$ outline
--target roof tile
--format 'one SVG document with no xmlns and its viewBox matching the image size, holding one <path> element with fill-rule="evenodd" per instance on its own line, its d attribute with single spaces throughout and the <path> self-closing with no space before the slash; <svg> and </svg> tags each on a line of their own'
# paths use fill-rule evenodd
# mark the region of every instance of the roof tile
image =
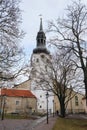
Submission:
<svg viewBox="0 0 87 130">
<path fill-rule="evenodd" d="M 24 90 L 10 89 L 1 89 L 1 95 L 3 95 L 11 97 L 25 97 L 32 98 L 36 98 L 36 96 L 29 90 Z"/>
</svg>

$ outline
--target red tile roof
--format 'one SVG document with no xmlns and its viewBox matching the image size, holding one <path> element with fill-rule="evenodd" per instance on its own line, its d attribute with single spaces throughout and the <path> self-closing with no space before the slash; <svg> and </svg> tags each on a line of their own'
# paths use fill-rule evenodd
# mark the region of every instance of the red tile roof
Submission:
<svg viewBox="0 0 87 130">
<path fill-rule="evenodd" d="M 36 98 L 36 97 L 31 91 L 27 90 L 23 90 L 11 89 L 1 89 L 1 95 L 5 95 L 11 97 L 23 97 L 32 98 Z"/>
</svg>

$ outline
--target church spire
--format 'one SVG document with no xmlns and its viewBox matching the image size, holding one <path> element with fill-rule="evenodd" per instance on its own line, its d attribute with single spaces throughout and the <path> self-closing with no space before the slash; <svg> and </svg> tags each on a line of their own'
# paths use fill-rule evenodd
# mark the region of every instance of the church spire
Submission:
<svg viewBox="0 0 87 130">
<path fill-rule="evenodd" d="M 33 53 L 44 53 L 49 54 L 48 50 L 46 48 L 46 38 L 45 34 L 43 30 L 42 22 L 42 18 L 40 18 L 40 28 L 38 33 L 37 34 L 36 40 L 37 42 L 36 48 L 33 50 Z"/>
</svg>

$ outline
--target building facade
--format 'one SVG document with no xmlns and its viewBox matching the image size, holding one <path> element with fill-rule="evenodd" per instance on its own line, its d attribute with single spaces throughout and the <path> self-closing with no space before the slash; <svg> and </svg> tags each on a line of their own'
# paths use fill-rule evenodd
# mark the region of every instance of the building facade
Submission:
<svg viewBox="0 0 87 130">
<path fill-rule="evenodd" d="M 87 101 L 85 95 L 82 99 L 82 103 L 85 110 L 85 113 L 87 113 Z"/>
<path fill-rule="evenodd" d="M 68 113 L 73 113 L 74 114 L 74 113 L 84 113 L 84 112 L 87 112 L 85 111 L 84 103 L 83 103 L 83 97 L 85 96 L 72 90 L 71 97 L 70 97 L 71 99 L 68 102 L 67 106 L 66 106 L 66 114 L 68 114 Z M 58 110 L 60 114 L 60 104 L 57 96 L 54 97 L 54 110 L 55 112 Z M 65 101 L 66 103 L 67 97 Z M 69 91 L 69 90 L 68 90 Z M 72 97 L 72 98 L 71 97 Z"/>
<path fill-rule="evenodd" d="M 29 90 L 25 90 L 9 89 L 1 89 L 0 92 L 0 109 L 1 113 L 3 111 L 6 113 L 17 113 L 21 114 L 19 113 L 23 114 L 21 113 L 26 114 L 31 114 L 32 112 L 36 112 L 37 110 L 37 99 L 35 95 L 30 91 Z"/>
</svg>

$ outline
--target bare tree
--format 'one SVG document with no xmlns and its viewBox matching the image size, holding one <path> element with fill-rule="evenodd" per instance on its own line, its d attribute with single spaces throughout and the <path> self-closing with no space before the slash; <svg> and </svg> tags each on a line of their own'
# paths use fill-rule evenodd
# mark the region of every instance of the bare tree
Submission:
<svg viewBox="0 0 87 130">
<path fill-rule="evenodd" d="M 72 94 L 73 89 L 75 90 L 78 83 L 79 82 L 75 80 L 76 74 L 74 68 L 75 67 L 72 61 L 70 60 L 72 56 L 72 54 L 70 53 L 64 54 L 66 53 L 65 49 L 62 49 L 61 54 L 58 50 L 57 53 L 53 56 L 52 57 L 51 61 L 46 62 L 46 61 L 43 57 L 43 63 L 45 63 L 45 66 L 44 67 L 38 64 L 39 68 L 38 70 L 35 70 L 36 74 L 35 79 L 36 84 L 38 84 L 35 86 L 40 86 L 41 89 L 47 91 L 51 92 L 55 95 L 56 95 L 59 101 L 60 105 L 60 112 L 62 117 L 65 117 L 65 113 L 69 100 L 70 100 L 74 97 L 76 93 L 74 94 Z M 72 89 L 71 87 L 71 83 L 72 85 Z M 73 86 L 73 85 L 74 84 L 76 85 Z M 72 84 L 72 82 L 74 83 Z"/>
<path fill-rule="evenodd" d="M 7 84 L 9 81 L 13 81 L 19 74 L 24 67 L 22 65 L 23 57 L 24 57 L 22 48 L 19 45 L 19 41 L 23 38 L 24 34 L 24 33 L 21 29 L 20 24 L 22 19 L 21 18 L 21 11 L 19 7 L 19 0 L 0 0 L 0 87 L 7 86 Z M 2 98 L 2 111 L 1 115 L 2 114 L 1 118 L 3 119 L 4 117 L 4 112 L 5 102 L 3 98 L 5 97 L 5 94 Z"/>
<path fill-rule="evenodd" d="M 67 52 L 65 53 L 69 53 L 71 52 L 73 53 L 75 58 L 71 60 L 73 61 L 73 62 L 79 70 L 80 72 L 82 69 L 83 80 L 85 88 L 85 92 L 86 98 L 87 100 L 87 41 L 86 37 L 87 33 L 87 9 L 85 5 L 81 3 L 81 0 L 77 0 L 77 1 L 72 2 L 72 4 L 68 6 L 67 6 L 65 18 L 59 18 L 54 22 L 55 21 L 50 21 L 48 27 L 48 31 L 53 34 L 53 38 L 51 40 L 50 38 L 50 43 L 54 45 L 60 49 L 63 48 L 67 48 Z"/>
<path fill-rule="evenodd" d="M 24 34 L 22 30 L 21 31 L 19 24 L 20 26 L 21 20 L 21 10 L 19 8 L 19 0 L 0 0 L 0 82 L 2 85 L 3 81 L 6 81 L 14 79 L 20 71 L 21 69 L 21 63 L 19 65 L 19 61 L 21 62 L 21 61 L 23 57 L 23 53 L 22 49 L 18 44 L 19 40 L 20 41 Z"/>
</svg>

